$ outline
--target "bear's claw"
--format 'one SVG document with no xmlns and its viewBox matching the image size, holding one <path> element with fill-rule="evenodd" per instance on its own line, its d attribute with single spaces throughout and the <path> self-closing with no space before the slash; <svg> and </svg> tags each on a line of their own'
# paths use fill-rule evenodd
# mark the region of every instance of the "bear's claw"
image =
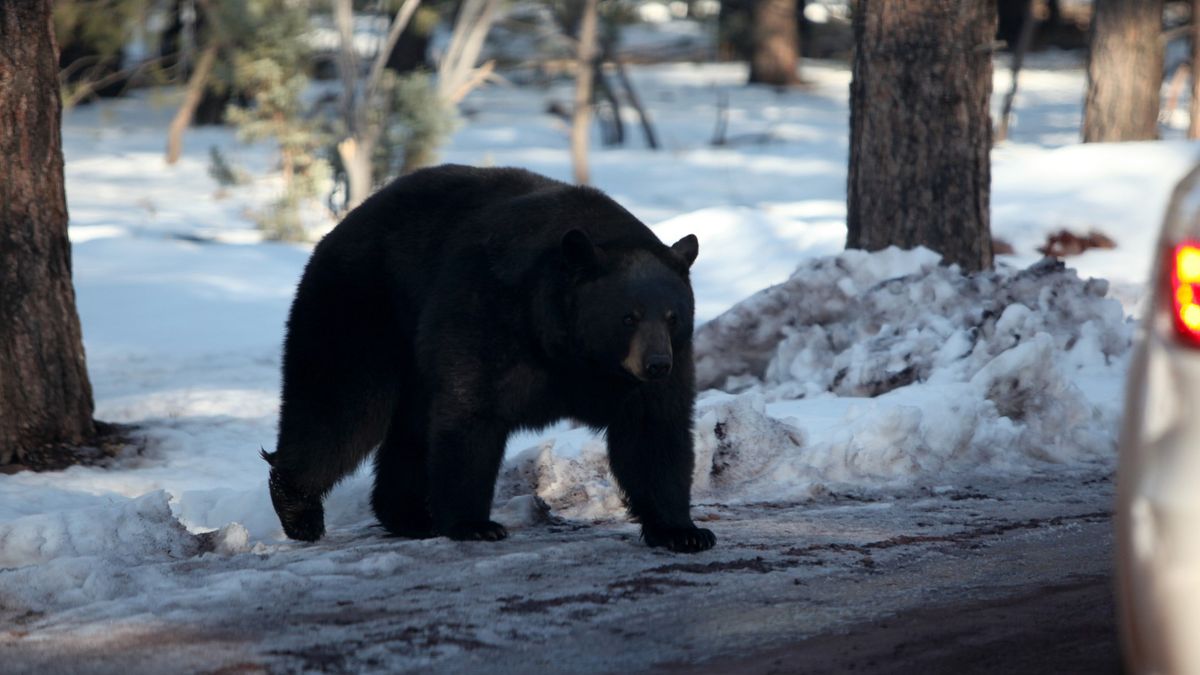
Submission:
<svg viewBox="0 0 1200 675">
<path fill-rule="evenodd" d="M 664 547 L 671 551 L 689 553 L 698 552 L 710 549 L 715 545 L 715 536 L 710 530 L 696 527 L 651 527 L 643 526 L 642 537 L 646 544 L 651 547 Z"/>
</svg>

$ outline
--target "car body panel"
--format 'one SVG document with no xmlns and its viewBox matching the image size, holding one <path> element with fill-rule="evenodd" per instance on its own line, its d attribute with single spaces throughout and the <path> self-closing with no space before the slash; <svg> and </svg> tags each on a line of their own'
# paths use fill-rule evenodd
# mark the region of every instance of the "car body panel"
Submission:
<svg viewBox="0 0 1200 675">
<path fill-rule="evenodd" d="M 1168 265 L 1173 244 L 1200 233 L 1200 167 L 1181 180 L 1168 209 L 1148 292 L 1148 299 L 1127 381 L 1125 414 L 1119 446 L 1117 532 L 1118 608 L 1127 664 L 1131 672 L 1173 674 L 1200 673 L 1200 349 L 1186 344 L 1176 335 L 1170 295 Z"/>
</svg>

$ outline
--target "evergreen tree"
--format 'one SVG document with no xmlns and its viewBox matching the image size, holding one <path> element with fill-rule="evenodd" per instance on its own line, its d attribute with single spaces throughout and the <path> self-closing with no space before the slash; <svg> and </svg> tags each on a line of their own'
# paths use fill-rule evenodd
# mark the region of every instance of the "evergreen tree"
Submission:
<svg viewBox="0 0 1200 675">
<path fill-rule="evenodd" d="M 384 159 L 377 164 L 378 183 L 382 183 L 389 179 L 435 163 L 437 158 L 437 149 L 457 126 L 456 109 L 437 96 L 436 86 L 427 72 L 418 71 L 399 76 L 385 72 L 383 88 L 390 93 L 392 116 L 385 122 L 386 132 L 377 150 Z"/>
<path fill-rule="evenodd" d="M 245 141 L 273 140 L 278 144 L 284 192 L 259 219 L 259 224 L 270 237 L 281 239 L 302 239 L 304 231 L 299 215 L 299 207 L 305 200 L 316 197 L 329 178 L 329 166 L 321 156 L 329 138 L 319 117 L 311 113 L 303 96 L 309 82 L 305 73 L 307 51 L 300 37 L 308 27 L 306 11 L 288 0 L 251 0 L 244 3 L 226 3 L 226 10 L 237 13 L 230 24 L 241 34 L 237 42 L 242 45 L 232 56 L 232 82 L 247 98 L 245 105 L 230 105 L 228 120 L 237 127 L 239 138 Z"/>
</svg>

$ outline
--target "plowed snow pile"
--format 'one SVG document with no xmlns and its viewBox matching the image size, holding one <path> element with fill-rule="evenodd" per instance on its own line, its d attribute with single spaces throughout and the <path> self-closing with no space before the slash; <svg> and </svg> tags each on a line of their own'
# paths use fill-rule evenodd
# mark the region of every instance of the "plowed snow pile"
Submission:
<svg viewBox="0 0 1200 675">
<path fill-rule="evenodd" d="M 705 390 L 697 409 L 695 497 L 698 502 L 805 499 L 831 491 L 860 493 L 935 486 L 961 480 L 1107 468 L 1114 458 L 1120 378 L 1134 329 L 1103 280 L 1085 280 L 1051 259 L 1024 269 L 965 274 L 954 266 L 942 266 L 933 251 L 890 249 L 874 253 L 852 251 L 804 262 L 788 281 L 757 293 L 698 329 L 696 336 L 698 384 Z M 501 480 L 501 498 L 534 491 L 557 510 L 574 517 L 618 516 L 621 502 L 607 471 L 602 441 L 583 429 L 542 438 L 536 446 L 512 456 Z"/>
</svg>

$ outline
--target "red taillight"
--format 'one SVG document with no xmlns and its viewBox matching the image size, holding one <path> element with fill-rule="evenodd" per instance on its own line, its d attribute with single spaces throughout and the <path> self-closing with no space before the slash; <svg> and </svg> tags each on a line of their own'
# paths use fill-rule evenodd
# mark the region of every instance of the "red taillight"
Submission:
<svg viewBox="0 0 1200 675">
<path fill-rule="evenodd" d="M 1192 241 L 1184 241 L 1171 248 L 1169 263 L 1173 321 L 1177 332 L 1184 342 L 1194 347 L 1200 347 L 1200 242 Z"/>
</svg>

